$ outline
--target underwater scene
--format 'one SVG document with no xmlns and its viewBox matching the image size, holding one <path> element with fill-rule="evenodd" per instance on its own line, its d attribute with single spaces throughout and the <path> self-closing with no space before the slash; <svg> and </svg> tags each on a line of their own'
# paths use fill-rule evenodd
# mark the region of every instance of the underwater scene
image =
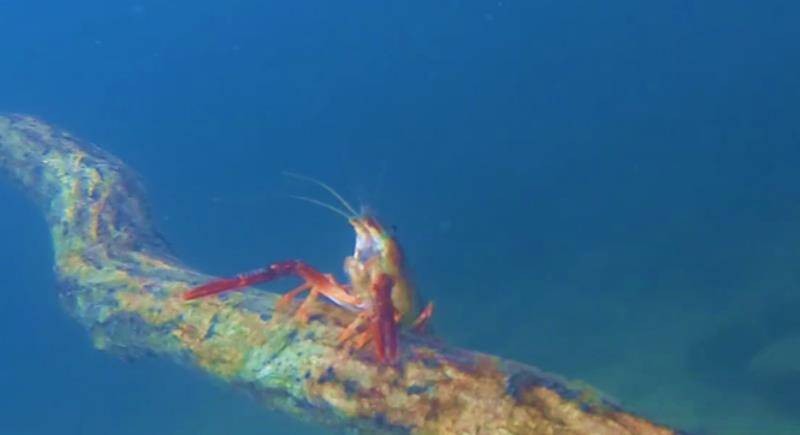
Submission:
<svg viewBox="0 0 800 435">
<path fill-rule="evenodd" d="M 788 1 L 660 1 L 443 0 L 438 2 L 224 1 L 0 1 L 0 201 L 0 267 L 4 299 L 0 306 L 0 435 L 159 435 L 383 433 L 659 433 L 800 435 L 800 175 L 800 3 Z"/>
</svg>

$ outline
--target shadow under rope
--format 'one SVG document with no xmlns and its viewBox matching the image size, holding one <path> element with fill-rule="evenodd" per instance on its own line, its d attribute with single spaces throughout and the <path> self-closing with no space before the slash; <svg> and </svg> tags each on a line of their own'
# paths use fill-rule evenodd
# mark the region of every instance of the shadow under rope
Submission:
<svg viewBox="0 0 800 435">
<path fill-rule="evenodd" d="M 690 345 L 688 367 L 692 374 L 701 381 L 724 391 L 756 396 L 768 402 L 774 409 L 788 417 L 798 418 L 800 407 L 800 357 L 800 299 L 788 302 L 775 303 L 755 317 L 730 323 L 709 336 Z"/>
</svg>

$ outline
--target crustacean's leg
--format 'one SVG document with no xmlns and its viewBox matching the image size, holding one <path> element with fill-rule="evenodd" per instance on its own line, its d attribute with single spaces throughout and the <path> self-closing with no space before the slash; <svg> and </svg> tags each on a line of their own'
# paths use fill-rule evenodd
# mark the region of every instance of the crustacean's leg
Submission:
<svg viewBox="0 0 800 435">
<path fill-rule="evenodd" d="M 309 291 L 309 296 L 303 302 L 296 312 L 296 315 L 304 322 L 308 320 L 307 305 L 311 303 L 312 300 L 316 300 L 317 292 L 309 282 L 305 281 L 305 282 L 286 293 L 282 295 L 276 304 L 276 311 L 285 311 L 295 297 L 305 291 Z"/>
<path fill-rule="evenodd" d="M 343 330 L 339 337 L 339 344 L 352 340 L 351 349 L 362 349 L 369 341 L 374 341 L 375 355 L 381 363 L 392 363 L 396 361 L 398 353 L 398 326 L 402 317 L 402 313 L 394 307 L 391 296 L 393 288 L 393 280 L 386 274 L 380 274 L 370 288 L 372 295 L 372 305 L 365 311 L 359 314 L 354 321 Z M 410 326 L 411 330 L 418 333 L 423 332 L 433 313 L 433 304 L 429 303 Z"/>
<path fill-rule="evenodd" d="M 294 260 L 279 263 L 245 274 L 230 278 L 224 278 L 207 283 L 189 290 L 182 295 L 184 300 L 190 300 L 234 290 L 238 290 L 255 284 L 269 281 L 286 276 L 298 276 L 305 282 L 282 296 L 277 305 L 278 309 L 285 307 L 297 296 L 308 289 L 309 295 L 298 310 L 299 318 L 307 320 L 307 314 L 308 306 L 321 294 L 339 305 L 357 308 L 361 306 L 361 301 L 356 297 L 350 294 L 347 288 L 337 283 L 331 275 L 321 273 L 304 263 Z"/>
<path fill-rule="evenodd" d="M 370 310 L 359 314 L 354 321 L 343 330 L 338 339 L 339 343 L 342 344 L 348 341 L 353 341 L 349 348 L 358 350 L 362 348 L 372 340 L 374 333 L 371 327 L 377 316 Z M 400 319 L 399 313 L 395 313 L 395 322 L 398 323 Z"/>
<path fill-rule="evenodd" d="M 411 330 L 415 332 L 420 333 L 425 332 L 427 326 L 433 314 L 434 306 L 433 302 L 429 302 L 426 306 L 420 313 L 411 325 Z"/>
<path fill-rule="evenodd" d="M 366 322 L 370 321 L 373 315 L 372 311 L 368 309 L 359 313 L 355 319 L 339 334 L 338 340 L 340 344 L 346 342 L 356 336 L 360 334 L 362 329 Z"/>
<path fill-rule="evenodd" d="M 323 274 L 301 262 L 296 269 L 296 274 L 302 278 L 305 282 L 304 284 L 283 295 L 278 302 L 276 308 L 281 309 L 286 306 L 296 297 L 305 290 L 309 291 L 308 295 L 297 311 L 297 315 L 303 320 L 308 320 L 308 309 L 318 297 L 321 294 L 338 305 L 352 309 L 359 309 L 363 305 L 359 298 L 351 294 L 348 288 L 338 283 L 332 275 L 328 274 Z"/>
</svg>

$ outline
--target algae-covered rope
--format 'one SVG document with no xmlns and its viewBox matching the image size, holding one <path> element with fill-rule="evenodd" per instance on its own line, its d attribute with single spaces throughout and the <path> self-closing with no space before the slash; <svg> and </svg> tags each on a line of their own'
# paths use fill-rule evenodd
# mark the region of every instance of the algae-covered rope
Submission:
<svg viewBox="0 0 800 435">
<path fill-rule="evenodd" d="M 587 390 L 574 388 L 531 367 L 473 352 L 451 348 L 435 338 L 412 334 L 400 335 L 402 350 L 395 364 L 384 364 L 367 351 L 342 348 L 338 338 L 356 314 L 321 300 L 309 305 L 305 323 L 274 310 L 279 295 L 262 291 L 242 291 L 188 301 L 181 297 L 184 292 L 211 279 L 174 259 L 151 223 L 139 181 L 116 157 L 30 116 L 0 115 L 0 169 L 39 205 L 49 225 L 53 242 L 59 295 L 67 311 L 87 328 L 97 348 L 128 356 L 153 354 L 198 368 L 238 388 L 247 389 L 267 407 L 291 413 L 299 419 L 375 433 L 478 434 L 667 434 L 673 431 L 626 412 Z"/>
</svg>

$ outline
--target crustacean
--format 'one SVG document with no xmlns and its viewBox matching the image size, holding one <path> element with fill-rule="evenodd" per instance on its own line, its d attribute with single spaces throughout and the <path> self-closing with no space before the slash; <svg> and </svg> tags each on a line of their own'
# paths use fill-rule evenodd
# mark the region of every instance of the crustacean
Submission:
<svg viewBox="0 0 800 435">
<path fill-rule="evenodd" d="M 285 308 L 295 297 L 308 290 L 308 295 L 295 313 L 301 321 L 308 321 L 308 306 L 321 295 L 343 308 L 359 313 L 356 319 L 344 329 L 339 338 L 340 344 L 352 340 L 355 348 L 362 348 L 369 340 L 373 342 L 377 359 L 383 363 L 394 363 L 398 356 L 398 329 L 403 326 L 419 332 L 432 316 L 433 305 L 429 303 L 417 316 L 414 291 L 407 277 L 401 249 L 393 235 L 386 231 L 373 216 L 357 213 L 341 196 L 325 183 L 306 177 L 294 174 L 287 175 L 313 182 L 330 193 L 345 207 L 346 211 L 309 197 L 295 197 L 330 209 L 346 218 L 356 233 L 355 249 L 353 255 L 346 258 L 344 268 L 351 284 L 341 284 L 330 274 L 323 274 L 302 261 L 292 260 L 277 263 L 235 277 L 218 279 L 191 289 L 182 294 L 184 300 L 191 300 L 234 290 L 288 276 L 296 276 L 303 280 L 302 284 L 283 295 L 278 303 L 277 309 Z"/>
</svg>

